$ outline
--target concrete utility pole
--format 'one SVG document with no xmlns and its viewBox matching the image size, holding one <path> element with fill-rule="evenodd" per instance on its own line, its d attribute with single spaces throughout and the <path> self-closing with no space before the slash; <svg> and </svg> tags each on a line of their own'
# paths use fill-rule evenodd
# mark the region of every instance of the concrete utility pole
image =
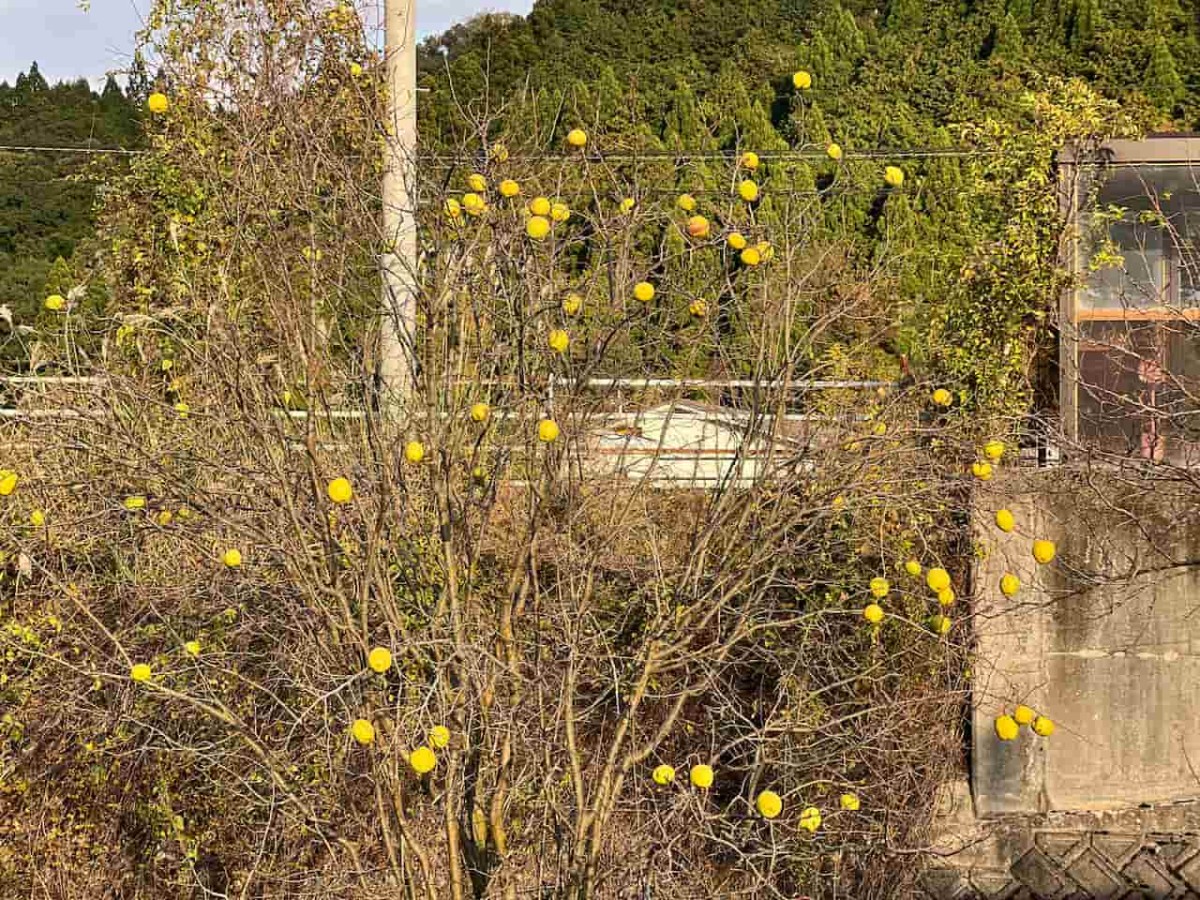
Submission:
<svg viewBox="0 0 1200 900">
<path fill-rule="evenodd" d="M 415 371 L 414 345 L 417 283 L 416 173 L 417 129 L 416 104 L 416 0 L 385 0 L 385 35 L 387 84 L 385 165 L 382 184 L 384 251 L 381 258 L 382 304 L 379 378 L 384 406 L 393 409 L 404 402 L 411 393 Z"/>
</svg>

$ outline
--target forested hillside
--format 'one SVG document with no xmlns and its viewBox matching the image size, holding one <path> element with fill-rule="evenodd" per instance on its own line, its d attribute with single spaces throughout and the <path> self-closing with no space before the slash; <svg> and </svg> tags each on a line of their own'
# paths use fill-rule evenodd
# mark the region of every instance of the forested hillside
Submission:
<svg viewBox="0 0 1200 900">
<path fill-rule="evenodd" d="M 104 170 L 93 168 L 89 177 L 84 174 L 95 161 L 85 154 L 11 151 L 0 150 L 0 305 L 8 310 L 0 324 L 0 355 L 7 359 L 26 354 L 25 343 L 15 329 L 32 322 L 48 292 L 64 292 L 80 282 L 81 260 L 73 259 L 77 249 L 93 232 L 96 177 Z M 27 147 L 130 147 L 140 144 L 140 119 L 135 102 L 111 78 L 98 94 L 83 80 L 49 86 L 35 63 L 12 84 L 0 83 L 0 145 Z M 123 165 L 119 158 L 108 161 L 114 165 Z"/>
<path fill-rule="evenodd" d="M 541 0 L 528 17 L 482 16 L 425 43 L 422 64 L 425 86 L 435 89 L 449 77 L 456 91 L 434 91 L 424 99 L 428 124 L 451 122 L 455 99 L 474 98 L 488 87 L 493 106 L 525 87 L 550 91 L 548 111 L 563 103 L 560 128 L 578 113 L 591 114 L 651 146 L 695 148 L 730 146 L 739 132 L 751 143 L 820 141 L 830 137 L 852 147 L 909 147 L 942 141 L 944 125 L 1014 110 L 1024 90 L 1052 75 L 1083 77 L 1104 93 L 1134 108 L 1152 109 L 1156 126 L 1192 129 L 1200 115 L 1194 91 L 1200 62 L 1195 3 L 1176 0 L 989 0 L 979 3 L 894 0 L 883 5 L 856 0 L 755 0 L 734 5 L 708 0 L 631 3 L 624 0 Z M 787 101 L 792 70 L 803 67 L 814 75 L 812 97 L 800 121 Z"/>
</svg>

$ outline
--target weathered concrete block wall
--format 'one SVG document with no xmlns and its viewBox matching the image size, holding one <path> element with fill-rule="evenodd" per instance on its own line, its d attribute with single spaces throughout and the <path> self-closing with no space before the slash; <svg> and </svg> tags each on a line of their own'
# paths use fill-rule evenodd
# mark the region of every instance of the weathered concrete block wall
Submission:
<svg viewBox="0 0 1200 900">
<path fill-rule="evenodd" d="M 983 553 L 973 577 L 974 625 L 979 647 L 975 673 L 971 781 L 976 815 L 1115 809 L 1200 798 L 1200 528 L 1195 509 L 1200 487 L 1177 490 L 1142 477 L 1058 469 L 1032 474 L 1010 473 L 987 484 L 976 499 L 975 529 Z M 993 728 L 994 717 L 1022 702 L 1051 717 L 1058 727 L 1050 738 L 1040 738 L 1024 727 L 1015 742 L 1000 742 Z M 1030 550 L 1037 537 L 1055 541 L 1059 555 L 1050 565 L 1037 565 Z M 994 512 L 1005 506 L 1018 520 L 1014 534 L 1004 534 L 994 525 Z M 1006 598 L 998 587 L 1004 573 L 1018 574 L 1024 587 L 1016 597 Z"/>
</svg>

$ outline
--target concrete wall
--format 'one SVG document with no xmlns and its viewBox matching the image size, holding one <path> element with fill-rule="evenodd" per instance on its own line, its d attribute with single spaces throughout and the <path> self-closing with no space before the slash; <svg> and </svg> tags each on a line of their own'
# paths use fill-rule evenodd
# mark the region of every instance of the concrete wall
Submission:
<svg viewBox="0 0 1200 900">
<path fill-rule="evenodd" d="M 974 572 L 974 620 L 979 655 L 975 666 L 971 780 L 976 815 L 1112 809 L 1200 798 L 1200 527 L 1193 512 L 1200 488 L 1178 492 L 1138 477 L 1125 478 L 1057 469 L 1031 475 L 1011 474 L 988 483 L 975 501 L 975 531 L 984 555 Z M 993 727 L 994 716 L 1023 702 L 1055 720 L 1056 734 L 1042 739 L 1024 727 L 1016 741 L 999 742 Z M 1059 556 L 1048 567 L 1035 564 L 1030 547 L 1035 537 L 1055 540 Z M 1018 518 L 1016 532 L 1007 536 L 993 525 L 994 511 L 1004 505 Z M 1005 571 L 1019 575 L 1024 589 L 1014 598 L 1004 598 L 997 585 Z"/>
</svg>

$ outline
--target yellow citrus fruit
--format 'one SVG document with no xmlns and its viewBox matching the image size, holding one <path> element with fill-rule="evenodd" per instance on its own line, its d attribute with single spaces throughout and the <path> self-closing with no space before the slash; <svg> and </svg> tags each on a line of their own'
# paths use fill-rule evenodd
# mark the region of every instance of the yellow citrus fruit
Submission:
<svg viewBox="0 0 1200 900">
<path fill-rule="evenodd" d="M 710 231 L 710 223 L 703 215 L 695 215 L 688 219 L 686 228 L 688 235 L 693 238 L 700 239 L 708 238 Z"/>
<path fill-rule="evenodd" d="M 630 197 L 627 197 L 622 199 L 619 205 L 619 211 L 623 214 L 628 214 L 634 209 L 636 202 L 634 198 Z"/>
<path fill-rule="evenodd" d="M 150 680 L 152 676 L 152 671 L 150 665 L 143 663 L 133 664 L 130 670 L 130 678 L 136 682 L 145 682 Z"/>
<path fill-rule="evenodd" d="M 937 599 L 940 606 L 945 607 L 953 605 L 956 601 L 956 595 L 952 587 L 947 587 L 937 592 Z"/>
<path fill-rule="evenodd" d="M 390 669 L 393 661 L 391 652 L 386 647 L 374 647 L 368 655 L 368 666 L 374 672 L 382 674 Z"/>
<path fill-rule="evenodd" d="M 690 781 L 693 786 L 702 789 L 707 789 L 711 787 L 714 781 L 714 772 L 712 768 L 705 764 L 697 764 L 691 768 L 689 775 Z"/>
<path fill-rule="evenodd" d="M 981 481 L 986 481 L 992 479 L 993 471 L 991 463 L 977 461 L 972 464 L 971 470 L 974 477 Z"/>
<path fill-rule="evenodd" d="M 756 247 L 748 247 L 740 252 L 740 259 L 743 264 L 749 267 L 754 267 L 760 264 L 762 260 L 761 254 Z"/>
<path fill-rule="evenodd" d="M 691 195 L 686 193 L 679 195 L 676 202 L 679 208 L 689 213 L 695 210 L 697 204 L 695 198 Z"/>
<path fill-rule="evenodd" d="M 510 198 L 516 197 L 520 194 L 521 190 L 519 183 L 512 179 L 505 179 L 500 182 L 498 188 L 499 192 L 503 197 Z"/>
<path fill-rule="evenodd" d="M 706 316 L 708 307 L 706 301 L 698 298 L 692 301 L 689 305 L 689 312 L 693 317 L 702 318 Z"/>
<path fill-rule="evenodd" d="M 729 247 L 736 251 L 742 250 L 746 248 L 748 243 L 744 235 L 736 231 L 729 234 L 727 238 L 727 243 Z"/>
<path fill-rule="evenodd" d="M 749 203 L 757 200 L 759 195 L 759 187 L 754 181 L 748 180 L 743 180 L 738 187 L 738 193 L 742 200 Z"/>
<path fill-rule="evenodd" d="M 1032 727 L 1035 733 L 1043 737 L 1047 737 L 1053 734 L 1055 726 L 1052 720 L 1047 717 L 1039 715 L 1034 721 Z"/>
<path fill-rule="evenodd" d="M 1032 547 L 1032 552 L 1036 561 L 1041 564 L 1046 564 L 1052 561 L 1056 554 L 1056 549 L 1055 545 L 1052 541 L 1044 539 L 1035 540 Z"/>
<path fill-rule="evenodd" d="M 567 136 L 567 143 L 574 148 L 581 148 L 585 147 L 588 141 L 588 137 L 585 131 L 579 128 L 570 130 Z"/>
<path fill-rule="evenodd" d="M 916 577 L 921 575 L 922 569 L 920 562 L 915 559 L 909 559 L 905 564 L 905 571 L 911 576 Z"/>
<path fill-rule="evenodd" d="M 432 771 L 437 766 L 437 757 L 433 750 L 427 746 L 423 745 L 413 751 L 409 757 L 409 765 L 420 775 L 425 775 Z"/>
<path fill-rule="evenodd" d="M 160 526 L 165 527 L 169 525 L 173 520 L 174 516 L 171 511 L 167 509 L 164 509 L 159 512 L 156 520 Z"/>
<path fill-rule="evenodd" d="M 826 152 L 829 158 L 835 161 L 840 161 L 843 157 L 843 149 L 836 143 L 831 143 L 826 147 Z"/>
<path fill-rule="evenodd" d="M 496 142 L 491 147 L 489 153 L 492 158 L 500 162 L 506 162 L 509 158 L 509 151 L 506 145 L 500 142 Z"/>
<path fill-rule="evenodd" d="M 775 250 L 772 244 L 768 241 L 760 241 L 755 245 L 763 262 L 770 262 L 773 258 L 775 254 Z"/>
<path fill-rule="evenodd" d="M 1018 724 L 1026 726 L 1032 724 L 1036 716 L 1034 710 L 1025 705 L 1019 705 L 1015 708 L 1013 717 Z"/>
<path fill-rule="evenodd" d="M 547 198 L 540 196 L 530 201 L 528 205 L 528 210 L 532 215 L 544 217 L 549 216 L 551 211 L 551 203 Z"/>
<path fill-rule="evenodd" d="M 481 193 L 487 191 L 488 183 L 486 177 L 479 173 L 474 173 L 468 176 L 467 181 L 468 185 L 472 191 Z"/>
<path fill-rule="evenodd" d="M 861 805 L 859 797 L 854 793 L 848 792 L 842 794 L 839 801 L 841 808 L 846 811 L 855 811 L 859 810 Z"/>
<path fill-rule="evenodd" d="M 352 62 L 349 67 L 349 70 L 352 77 L 357 78 L 361 77 L 364 71 L 362 65 L 356 62 Z"/>
<path fill-rule="evenodd" d="M 657 784 L 663 786 L 670 784 L 674 781 L 676 774 L 675 768 L 667 764 L 660 764 L 652 771 L 652 780 Z"/>
<path fill-rule="evenodd" d="M 225 551 L 222 557 L 223 563 L 230 568 L 236 568 L 242 564 L 242 554 L 237 548 L 230 548 Z"/>
<path fill-rule="evenodd" d="M 653 300 L 656 292 L 654 286 L 648 282 L 643 281 L 638 283 L 634 286 L 633 293 L 636 300 L 646 303 Z"/>
<path fill-rule="evenodd" d="M 815 807 L 807 807 L 802 812 L 799 823 L 800 827 L 812 833 L 819 829 L 822 822 L 822 818 L 819 809 Z"/>
<path fill-rule="evenodd" d="M 999 461 L 1003 456 L 1006 450 L 1005 442 L 995 439 L 985 442 L 983 449 L 984 454 L 990 461 L 995 462 Z"/>
<path fill-rule="evenodd" d="M 1015 518 L 1012 512 L 1007 509 L 999 509 L 995 515 L 995 522 L 997 527 L 1004 532 L 1009 533 L 1013 531 L 1015 527 Z"/>
<path fill-rule="evenodd" d="M 550 419 L 541 419 L 538 425 L 538 436 L 539 440 L 545 443 L 551 443 L 557 440 L 560 434 L 560 428 L 555 421 Z"/>
<path fill-rule="evenodd" d="M 10 496 L 15 490 L 19 481 L 19 476 L 14 472 L 7 470 L 0 470 L 0 496 Z"/>
<path fill-rule="evenodd" d="M 133 495 L 125 498 L 123 502 L 124 509 L 131 511 L 143 509 L 146 505 L 146 497 L 139 495 Z"/>
<path fill-rule="evenodd" d="M 571 213 L 569 208 L 565 203 L 559 202 L 554 202 L 551 207 L 551 212 L 550 216 L 553 221 L 559 223 L 567 221 L 570 217 Z"/>
<path fill-rule="evenodd" d="M 46 518 L 45 513 L 39 509 L 34 509 L 30 515 L 30 524 L 34 527 L 41 527 L 45 524 Z"/>
<path fill-rule="evenodd" d="M 926 575 L 926 582 L 928 587 L 936 593 L 950 587 L 951 583 L 951 579 L 948 572 L 944 568 L 935 567 L 929 569 Z"/>
<path fill-rule="evenodd" d="M 65 298 L 58 294 L 52 294 L 44 299 L 44 305 L 47 310 L 54 312 L 58 312 L 65 308 L 66 304 Z"/>
<path fill-rule="evenodd" d="M 562 329 L 553 329 L 548 336 L 547 342 L 550 349 L 556 353 L 562 354 L 566 352 L 569 346 L 570 340 L 568 332 Z"/>
<path fill-rule="evenodd" d="M 488 404 L 480 402 L 473 405 L 470 410 L 470 416 L 472 420 L 477 423 L 483 423 L 490 417 L 490 408 Z"/>
<path fill-rule="evenodd" d="M 351 732 L 354 739 L 360 744 L 366 746 L 372 744 L 375 739 L 375 730 L 371 722 L 366 719 L 360 718 L 354 721 L 352 725 Z"/>
<path fill-rule="evenodd" d="M 583 302 L 583 298 L 577 293 L 569 293 L 564 298 L 561 305 L 563 313 L 569 316 L 577 315 L 581 310 Z"/>
<path fill-rule="evenodd" d="M 782 811 L 783 807 L 783 802 L 779 795 L 773 791 L 765 790 L 758 795 L 755 805 L 758 812 L 766 819 L 774 819 L 778 817 Z"/>
<path fill-rule="evenodd" d="M 201 646 L 198 640 L 190 640 L 185 643 L 184 648 L 188 654 L 194 657 L 199 656 L 201 652 Z"/>
<path fill-rule="evenodd" d="M 1010 716 L 1006 714 L 996 718 L 994 723 L 995 731 L 999 739 L 1003 741 L 1010 741 L 1016 738 L 1019 732 L 1019 727 L 1016 721 Z"/>
<path fill-rule="evenodd" d="M 884 619 L 884 610 L 877 604 L 873 603 L 866 606 L 863 611 L 863 615 L 864 619 L 873 625 L 878 625 Z"/>
<path fill-rule="evenodd" d="M 429 737 L 429 742 L 434 749 L 443 749 L 449 745 L 451 738 L 451 732 L 445 725 L 437 725 L 430 730 Z"/>
<path fill-rule="evenodd" d="M 929 618 L 929 627 L 936 633 L 940 635 L 944 635 L 948 634 L 952 627 L 952 619 L 946 615 L 940 614 L 936 614 Z"/>
<path fill-rule="evenodd" d="M 353 497 L 353 489 L 350 481 L 343 477 L 338 477 L 328 483 L 327 492 L 329 497 L 332 502 L 339 504 L 344 504 L 350 502 Z"/>
<path fill-rule="evenodd" d="M 810 73 L 803 70 L 795 72 L 792 77 L 793 86 L 798 90 L 808 90 L 812 85 L 812 77 Z"/>
<path fill-rule="evenodd" d="M 473 216 L 481 215 L 486 209 L 486 202 L 477 193 L 466 193 L 462 199 L 462 208 L 469 214 Z"/>
<path fill-rule="evenodd" d="M 147 100 L 147 107 L 152 113 L 161 114 L 168 110 L 170 103 L 166 95 L 160 92 L 155 92 L 150 94 Z"/>
<path fill-rule="evenodd" d="M 460 217 L 462 208 L 458 200 L 454 198 L 448 198 L 445 202 L 444 209 L 447 216 L 451 218 L 456 218 Z"/>
<path fill-rule="evenodd" d="M 903 183 L 905 178 L 904 173 L 900 168 L 893 166 L 888 166 L 885 168 L 884 179 L 887 185 L 894 188 L 900 187 Z"/>
<path fill-rule="evenodd" d="M 887 597 L 890 590 L 890 585 L 887 579 L 882 577 L 875 577 L 871 579 L 869 586 L 871 594 L 875 597 L 881 599 Z"/>
<path fill-rule="evenodd" d="M 757 154 L 752 151 L 745 151 L 740 158 L 740 164 L 745 168 L 752 171 L 757 169 L 760 164 L 760 160 Z"/>
<path fill-rule="evenodd" d="M 548 219 L 539 215 L 535 215 L 530 217 L 526 224 L 526 233 L 531 239 L 538 240 L 544 239 L 549 234 L 550 228 L 550 223 Z"/>
<path fill-rule="evenodd" d="M 952 396 L 950 392 L 944 388 L 937 388 L 932 394 L 932 400 L 934 404 L 945 407 L 950 405 L 952 401 Z"/>
<path fill-rule="evenodd" d="M 404 450 L 405 459 L 410 463 L 417 464 L 423 460 L 425 455 L 425 449 L 422 443 L 414 440 L 407 443 Z"/>
<path fill-rule="evenodd" d="M 1019 578 L 1015 575 L 1007 572 L 1000 580 L 1000 590 L 1006 596 L 1011 597 L 1015 595 L 1019 592 L 1021 586 Z"/>
</svg>

